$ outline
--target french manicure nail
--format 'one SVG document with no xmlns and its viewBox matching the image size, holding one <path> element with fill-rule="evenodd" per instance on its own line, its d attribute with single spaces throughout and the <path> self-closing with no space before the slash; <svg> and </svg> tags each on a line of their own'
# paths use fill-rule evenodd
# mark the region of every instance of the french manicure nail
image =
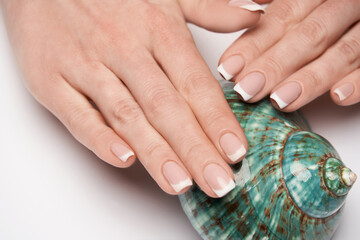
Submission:
<svg viewBox="0 0 360 240">
<path fill-rule="evenodd" d="M 284 108 L 294 101 L 299 97 L 301 92 L 301 88 L 299 84 L 295 82 L 291 82 L 286 84 L 271 94 L 270 98 L 274 100 L 280 109 L 282 109 Z"/>
<path fill-rule="evenodd" d="M 216 164 L 210 164 L 205 167 L 204 172 L 204 176 L 207 182 L 212 189 L 218 197 L 222 197 L 235 188 L 235 183 L 232 178 L 229 177 L 227 173 L 223 168 Z"/>
<path fill-rule="evenodd" d="M 226 81 L 231 79 L 237 74 L 241 71 L 244 65 L 244 61 L 242 57 L 240 56 L 235 55 L 233 56 L 232 56 L 227 59 L 222 63 L 220 65 L 217 69 L 218 71 Z"/>
<path fill-rule="evenodd" d="M 352 84 L 350 83 L 346 83 L 341 86 L 335 89 L 334 92 L 336 94 L 337 94 L 341 102 L 347 98 L 354 92 L 354 88 Z"/>
<path fill-rule="evenodd" d="M 113 143 L 111 147 L 111 151 L 123 162 L 125 162 L 132 156 L 134 156 L 134 153 L 127 147 L 123 145 L 118 143 Z"/>
<path fill-rule="evenodd" d="M 177 193 L 180 192 L 187 187 L 192 185 L 192 181 L 191 180 L 181 167 L 176 163 L 171 161 L 165 163 L 163 167 L 163 171 L 164 175 L 172 187 Z"/>
<path fill-rule="evenodd" d="M 265 79 L 263 75 L 259 72 L 252 72 L 244 77 L 240 82 L 235 85 L 234 90 L 239 93 L 244 100 L 244 101 L 248 101 L 249 100 L 254 96 L 263 88 L 265 83 Z"/>
<path fill-rule="evenodd" d="M 264 13 L 265 11 L 265 9 L 260 5 L 250 0 L 230 0 L 228 4 L 231 6 L 239 7 L 250 11 L 260 11 Z"/>
<path fill-rule="evenodd" d="M 232 162 L 235 162 L 239 160 L 246 154 L 246 150 L 244 146 L 240 140 L 237 136 L 231 133 L 225 133 L 220 139 L 220 144 L 223 150 L 228 157 Z"/>
</svg>

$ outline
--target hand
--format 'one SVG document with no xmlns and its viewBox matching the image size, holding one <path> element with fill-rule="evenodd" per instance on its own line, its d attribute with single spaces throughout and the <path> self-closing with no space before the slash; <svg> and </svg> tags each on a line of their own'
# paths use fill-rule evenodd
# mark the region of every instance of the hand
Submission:
<svg viewBox="0 0 360 240">
<path fill-rule="evenodd" d="M 105 161 L 117 167 L 128 167 L 134 162 L 136 154 L 149 173 L 164 191 L 171 194 L 183 193 L 192 183 L 192 177 L 209 196 L 220 197 L 233 188 L 233 174 L 227 163 L 237 162 L 245 155 L 247 147 L 245 135 L 223 96 L 222 90 L 198 52 L 186 24 L 186 20 L 214 31 L 234 31 L 250 26 L 259 20 L 261 7 L 253 3 L 231 5 L 225 0 L 212 1 L 120 0 L 64 0 L 60 1 L 38 0 L 3 0 L 3 9 L 9 35 L 29 89 L 37 100 L 57 116 L 73 135 L 79 141 Z"/>
<path fill-rule="evenodd" d="M 235 89 L 245 101 L 252 102 L 258 101 L 270 93 L 274 106 L 285 111 L 293 111 L 308 103 L 331 89 L 331 96 L 335 103 L 342 105 L 351 105 L 360 101 L 360 0 L 274 0 L 266 10 L 266 13 L 257 26 L 247 32 L 228 48 L 221 58 L 219 71 L 227 80 L 232 78 L 236 81 Z"/>
</svg>

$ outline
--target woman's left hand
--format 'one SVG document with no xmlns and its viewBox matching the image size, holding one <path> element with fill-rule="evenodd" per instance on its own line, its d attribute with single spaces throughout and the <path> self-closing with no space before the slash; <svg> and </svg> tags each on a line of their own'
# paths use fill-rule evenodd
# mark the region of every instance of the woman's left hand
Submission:
<svg viewBox="0 0 360 240">
<path fill-rule="evenodd" d="M 360 102 L 360 0 L 275 0 L 267 9 L 266 13 L 255 28 L 249 30 L 224 53 L 220 60 L 219 72 L 228 80 L 233 78 L 236 84 L 234 89 L 238 92 L 245 101 L 252 102 L 258 101 L 269 94 L 275 106 L 287 112 L 296 110 L 331 89 L 330 93 L 334 102 L 340 105 L 350 105 Z"/>
</svg>

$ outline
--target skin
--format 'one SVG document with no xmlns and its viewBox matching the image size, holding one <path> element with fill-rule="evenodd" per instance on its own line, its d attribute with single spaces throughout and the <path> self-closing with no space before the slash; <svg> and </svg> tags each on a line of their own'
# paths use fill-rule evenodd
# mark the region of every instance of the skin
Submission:
<svg viewBox="0 0 360 240">
<path fill-rule="evenodd" d="M 64 0 L 60 1 L 38 0 L 2 0 L 2 9 L 11 43 L 24 76 L 26 85 L 35 98 L 61 121 L 77 140 L 91 150 L 103 160 L 115 166 L 123 168 L 129 167 L 135 160 L 135 155 L 126 162 L 120 161 L 111 150 L 113 143 L 120 144 L 134 151 L 146 169 L 162 189 L 169 194 L 181 194 L 175 192 L 163 175 L 162 167 L 168 160 L 177 163 L 209 196 L 217 197 L 204 178 L 203 170 L 208 164 L 214 163 L 222 167 L 233 179 L 233 173 L 228 165 L 229 161 L 220 146 L 219 139 L 224 133 L 230 132 L 238 136 L 247 148 L 245 135 L 223 96 L 221 88 L 197 50 L 186 24 L 187 21 L 214 31 L 223 32 L 230 32 L 254 25 L 260 19 L 260 13 L 228 6 L 226 1 L 220 0 L 216 1 L 130 0 Z"/>
<path fill-rule="evenodd" d="M 289 82 L 298 82 L 301 87 L 301 94 L 297 99 L 282 110 L 288 112 L 294 111 L 330 90 L 330 95 L 335 103 L 344 106 L 360 102 L 360 2 L 356 0 L 274 0 L 268 7 L 259 24 L 243 35 L 228 48 L 220 59 L 220 63 L 233 55 L 241 55 L 245 62 L 243 69 L 232 79 L 238 84 L 247 74 L 255 71 L 263 74 L 265 78 L 265 86 L 248 102 L 256 102 L 271 94 Z M 354 88 L 354 92 L 342 102 L 334 92 L 334 90 L 346 83 L 351 83 Z M 273 102 L 274 106 L 278 108 L 277 104 Z"/>
</svg>

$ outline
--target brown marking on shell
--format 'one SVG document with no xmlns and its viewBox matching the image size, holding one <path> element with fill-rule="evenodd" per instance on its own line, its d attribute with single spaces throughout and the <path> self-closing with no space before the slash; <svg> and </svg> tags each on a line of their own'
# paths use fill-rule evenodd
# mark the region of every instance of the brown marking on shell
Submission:
<svg viewBox="0 0 360 240">
<path fill-rule="evenodd" d="M 276 174 L 276 170 L 278 169 L 279 161 L 280 160 L 275 159 L 266 164 L 252 180 L 251 183 L 257 186 L 258 191 L 260 191 L 257 184 L 255 184 L 259 181 L 258 178 L 263 178 L 261 179 L 265 180 L 267 176 Z"/>
<path fill-rule="evenodd" d="M 287 232 L 282 226 L 278 225 L 277 224 L 277 228 L 276 231 L 282 235 L 288 234 L 287 233 Z"/>
<path fill-rule="evenodd" d="M 221 221 L 221 217 L 220 219 L 217 215 L 213 215 L 211 218 L 212 222 L 209 227 L 212 228 L 216 226 L 219 226 L 221 230 L 224 230 L 224 227 Z"/>
<path fill-rule="evenodd" d="M 208 235 L 209 233 L 208 228 L 207 230 L 206 226 L 203 225 L 202 224 L 201 229 L 205 235 Z"/>
<path fill-rule="evenodd" d="M 231 202 L 230 202 L 225 205 L 226 210 L 230 215 L 233 211 L 237 211 L 236 210 L 239 206 L 240 205 L 238 201 L 233 201 Z"/>
<path fill-rule="evenodd" d="M 249 212 L 246 214 L 251 216 L 252 215 L 257 213 L 254 213 L 254 209 L 253 206 L 249 205 L 250 201 L 249 197 L 247 193 L 244 189 L 240 189 L 242 190 L 239 193 L 240 199 L 239 197 L 238 201 L 242 201 L 246 203 L 249 207 Z M 252 227 L 248 224 L 237 224 L 236 227 L 238 232 L 241 233 L 242 236 L 246 236 L 249 232 L 251 228 Z M 237 215 L 239 219 L 244 219 L 245 217 L 242 212 L 238 212 L 237 210 Z M 241 222 L 240 220 L 239 222 Z"/>
<path fill-rule="evenodd" d="M 267 235 L 268 233 L 268 228 L 261 220 L 258 225 L 258 229 L 261 229 L 259 230 L 265 234 L 263 235 Z"/>
<path fill-rule="evenodd" d="M 195 209 L 192 209 L 192 213 L 195 219 L 196 217 L 197 219 L 198 213 L 199 212 Z"/>
</svg>

